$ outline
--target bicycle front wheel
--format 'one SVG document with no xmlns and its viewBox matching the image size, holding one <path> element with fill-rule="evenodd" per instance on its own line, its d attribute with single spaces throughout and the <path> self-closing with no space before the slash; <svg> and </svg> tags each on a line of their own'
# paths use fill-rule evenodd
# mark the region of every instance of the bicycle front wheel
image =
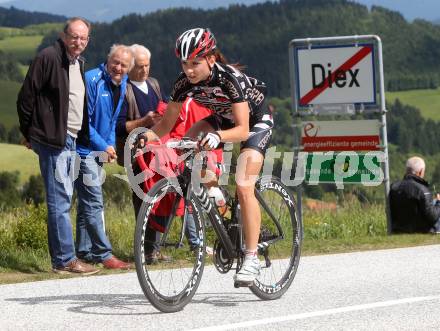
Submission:
<svg viewBox="0 0 440 331">
<path fill-rule="evenodd" d="M 156 183 L 146 196 L 140 209 L 137 220 L 135 232 L 134 248 L 135 262 L 137 274 L 141 287 L 146 297 L 154 307 L 163 312 L 175 312 L 181 310 L 188 304 L 198 288 L 204 268 L 205 258 L 205 233 L 204 224 L 201 218 L 201 214 L 193 198 L 185 202 L 184 211 L 177 214 L 179 201 L 176 189 L 165 177 Z M 184 237 L 183 217 L 181 213 L 187 213 L 186 221 L 194 221 L 192 232 L 196 233 L 198 241 L 197 245 L 189 245 Z M 169 211 L 167 216 L 156 216 L 163 215 L 165 210 Z"/>
<path fill-rule="evenodd" d="M 261 299 L 268 300 L 276 299 L 282 296 L 290 286 L 295 276 L 300 257 L 302 237 L 302 225 L 296 214 L 296 206 L 294 198 L 285 185 L 276 177 L 261 177 L 256 184 L 256 196 L 259 202 L 261 213 L 261 218 L 260 237 L 258 247 L 260 261 L 262 265 L 260 276 L 255 280 L 254 285 L 250 287 L 250 290 Z"/>
</svg>

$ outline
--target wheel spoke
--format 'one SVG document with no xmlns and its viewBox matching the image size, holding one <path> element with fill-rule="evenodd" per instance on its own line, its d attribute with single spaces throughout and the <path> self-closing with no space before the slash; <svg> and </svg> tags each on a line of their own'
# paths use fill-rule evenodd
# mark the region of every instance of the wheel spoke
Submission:
<svg viewBox="0 0 440 331">
<path fill-rule="evenodd" d="M 272 299 L 280 297 L 288 288 L 293 280 L 299 260 L 301 237 L 298 236 L 298 232 L 302 228 L 296 216 L 294 206 L 290 206 L 286 200 L 294 201 L 290 194 L 287 200 L 285 195 L 288 190 L 279 180 L 272 178 L 261 187 L 261 185 L 257 185 L 260 189 L 260 193 L 270 212 L 261 207 L 262 218 L 260 238 L 260 241 L 267 241 L 274 237 L 278 237 L 280 233 L 274 221 L 278 222 L 284 236 L 283 238 L 271 243 L 267 249 L 268 255 L 271 262 L 271 266 L 262 268 L 260 276 L 258 277 L 255 285 L 251 287 L 251 291 L 263 299 Z"/>
<path fill-rule="evenodd" d="M 160 249 L 160 253 L 155 255 L 156 259 L 147 262 L 142 266 L 140 257 L 143 253 L 146 233 L 148 226 L 146 221 L 152 212 L 163 212 L 163 210 L 176 210 L 176 208 L 167 208 L 166 203 L 172 203 L 177 191 L 165 180 L 160 180 L 148 193 L 150 202 L 145 202 L 141 209 L 137 222 L 135 237 L 135 259 L 138 278 L 144 294 L 155 307 L 164 312 L 172 312 L 180 310 L 189 302 L 197 289 L 203 271 L 204 261 L 204 255 L 200 256 L 189 253 L 190 249 L 187 243 L 188 238 L 184 237 L 183 245 L 177 245 L 180 241 L 182 234 L 182 216 L 178 214 L 174 215 L 168 225 L 161 224 L 166 227 L 167 236 Z M 200 218 L 200 213 L 197 207 L 188 201 L 191 208 L 197 234 L 202 235 L 199 239 L 203 240 L 205 235 L 203 222 Z M 176 245 L 169 245 L 175 243 Z"/>
</svg>

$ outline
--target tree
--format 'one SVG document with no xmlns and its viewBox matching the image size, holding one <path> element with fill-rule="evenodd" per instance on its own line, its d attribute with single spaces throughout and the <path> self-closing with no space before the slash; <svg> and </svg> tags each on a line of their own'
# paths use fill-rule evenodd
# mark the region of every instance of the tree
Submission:
<svg viewBox="0 0 440 331">
<path fill-rule="evenodd" d="M 39 205 L 45 201 L 45 192 L 44 183 L 43 179 L 41 175 L 31 175 L 28 182 L 25 184 L 23 189 L 22 196 L 23 200 L 24 200 L 28 203 L 34 203 L 35 205 Z"/>
<path fill-rule="evenodd" d="M 20 144 L 22 139 L 21 131 L 20 130 L 18 126 L 13 126 L 9 132 L 8 135 L 8 142 L 12 144 Z"/>
<path fill-rule="evenodd" d="M 0 142 L 6 142 L 7 140 L 7 130 L 5 126 L 3 125 L 5 124 L 0 123 Z"/>
<path fill-rule="evenodd" d="M 5 52 L 0 51 L 0 75 L 2 80 L 7 80 L 20 82 L 23 80 L 23 76 L 20 69 L 18 62 L 9 54 L 3 53 Z"/>
<path fill-rule="evenodd" d="M 0 209 L 5 209 L 12 208 L 17 206 L 21 203 L 20 194 L 17 188 L 19 180 L 19 174 L 16 170 L 15 172 L 0 172 Z"/>
<path fill-rule="evenodd" d="M 28 25 L 52 22 L 64 22 L 67 18 L 64 16 L 55 15 L 46 13 L 34 12 L 27 11 L 18 9 L 12 6 L 10 8 L 6 8 L 0 7 L 0 26 L 16 27 L 20 28 Z"/>
</svg>

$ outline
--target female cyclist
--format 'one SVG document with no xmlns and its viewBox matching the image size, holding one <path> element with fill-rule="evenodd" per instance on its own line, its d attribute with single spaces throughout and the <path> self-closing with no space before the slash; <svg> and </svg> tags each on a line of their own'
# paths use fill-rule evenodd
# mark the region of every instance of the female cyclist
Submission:
<svg viewBox="0 0 440 331">
<path fill-rule="evenodd" d="M 265 103 L 266 87 L 264 83 L 244 74 L 232 65 L 228 65 L 224 57 L 217 48 L 215 37 L 208 28 L 196 28 L 184 32 L 176 41 L 175 51 L 178 58 L 180 58 L 183 71 L 176 80 L 171 94 L 167 109 L 161 121 L 146 133 L 146 141 L 156 140 L 169 132 L 175 124 L 184 100 L 190 97 L 213 111 L 212 115 L 194 124 L 186 135 L 195 139 L 201 131 L 204 135 L 200 144 L 204 149 L 209 150 L 217 148 L 221 142 L 242 142 L 236 173 L 237 193 L 240 204 L 244 230 L 246 250 L 242 268 L 234 277 L 234 281 L 241 286 L 250 286 L 259 274 L 261 268 L 257 253 L 261 216 L 259 205 L 254 194 L 254 187 L 263 163 L 266 150 L 271 138 L 273 123 L 272 116 Z"/>
</svg>

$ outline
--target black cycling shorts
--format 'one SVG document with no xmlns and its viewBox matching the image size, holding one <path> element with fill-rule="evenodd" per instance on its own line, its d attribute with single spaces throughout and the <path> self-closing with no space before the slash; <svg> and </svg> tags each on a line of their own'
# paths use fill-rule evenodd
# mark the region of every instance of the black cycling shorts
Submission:
<svg viewBox="0 0 440 331">
<path fill-rule="evenodd" d="M 256 150 L 264 156 L 269 145 L 271 140 L 274 122 L 271 114 L 264 114 L 261 118 L 252 123 L 249 132 L 249 138 L 241 143 L 241 149 L 248 148 Z M 236 125 L 233 122 L 221 116 L 213 114 L 202 120 L 207 122 L 215 131 L 223 130 L 227 130 L 232 128 Z"/>
</svg>

